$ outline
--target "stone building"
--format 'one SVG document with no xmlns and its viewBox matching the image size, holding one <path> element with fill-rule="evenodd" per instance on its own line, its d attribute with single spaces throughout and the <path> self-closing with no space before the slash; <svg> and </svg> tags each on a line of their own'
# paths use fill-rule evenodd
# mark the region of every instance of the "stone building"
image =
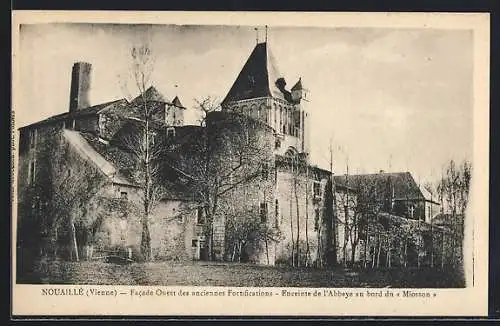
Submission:
<svg viewBox="0 0 500 326">
<path fill-rule="evenodd" d="M 326 248 L 334 241 L 339 252 L 343 241 L 341 227 L 334 226 L 335 235 L 327 235 L 332 225 L 340 225 L 354 212 L 346 209 L 334 222 L 324 211 L 335 203 L 338 211 L 356 200 L 356 189 L 342 184 L 333 187 L 336 194 L 329 200 L 325 199 L 325 192 L 331 173 L 314 165 L 310 160 L 310 95 L 300 78 L 289 90 L 267 43 L 258 43 L 221 104 L 221 110 L 209 113 L 202 126 L 184 124 L 185 108 L 176 96 L 171 102 L 153 86 L 132 101 L 121 99 L 93 106 L 89 102 L 91 64 L 75 62 L 72 75 L 69 111 L 20 128 L 18 192 L 19 215 L 18 249 L 28 256 L 29 249 L 54 250 L 53 243 L 62 243 L 56 249 L 75 256 L 74 245 L 80 258 L 95 259 L 112 250 L 124 249 L 132 259 L 140 258 L 142 203 L 140 177 L 137 162 L 125 145 L 141 126 L 140 106 L 143 100 L 154 109 L 150 140 L 162 151 L 158 160 L 159 172 L 154 182 L 160 184 L 164 190 L 150 216 L 151 244 L 155 259 L 199 259 L 234 260 L 273 265 L 278 263 L 313 264 L 324 257 Z"/>
</svg>

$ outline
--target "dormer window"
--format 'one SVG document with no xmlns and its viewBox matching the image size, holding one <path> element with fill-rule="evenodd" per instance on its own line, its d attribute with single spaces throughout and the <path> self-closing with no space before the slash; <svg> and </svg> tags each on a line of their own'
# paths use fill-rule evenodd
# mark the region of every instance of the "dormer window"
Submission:
<svg viewBox="0 0 500 326">
<path fill-rule="evenodd" d="M 175 136 L 175 128 L 171 127 L 168 127 L 166 131 L 166 135 L 167 139 L 174 138 Z"/>
<path fill-rule="evenodd" d="M 314 181 L 313 184 L 313 195 L 315 199 L 321 199 L 323 196 L 322 190 L 321 183 L 320 181 Z"/>
<path fill-rule="evenodd" d="M 260 208 L 259 212 L 261 223 L 265 223 L 267 222 L 268 208 L 267 203 L 263 202 L 261 203 L 260 204 Z"/>
<path fill-rule="evenodd" d="M 99 129 L 99 133 L 102 135 L 104 133 L 106 124 L 107 124 L 107 119 L 105 115 L 100 113 L 98 121 Z"/>
</svg>

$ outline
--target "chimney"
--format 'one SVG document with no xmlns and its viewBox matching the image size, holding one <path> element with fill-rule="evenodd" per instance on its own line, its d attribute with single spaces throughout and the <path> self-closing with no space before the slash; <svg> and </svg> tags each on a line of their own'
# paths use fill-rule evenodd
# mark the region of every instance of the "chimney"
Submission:
<svg viewBox="0 0 500 326">
<path fill-rule="evenodd" d="M 90 63 L 82 62 L 77 62 L 73 64 L 72 73 L 71 86 L 70 93 L 70 97 L 69 112 L 75 112 L 83 108 L 86 108 L 90 106 L 89 95 L 90 90 L 91 74 L 92 66 Z"/>
</svg>

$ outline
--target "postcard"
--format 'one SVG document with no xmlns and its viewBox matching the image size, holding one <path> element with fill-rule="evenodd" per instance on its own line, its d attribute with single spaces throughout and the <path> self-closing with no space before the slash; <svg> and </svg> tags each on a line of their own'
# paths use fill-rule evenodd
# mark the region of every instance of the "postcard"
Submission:
<svg viewBox="0 0 500 326">
<path fill-rule="evenodd" d="M 12 131 L 12 274 L 13 315 L 158 316 L 226 315 L 293 316 L 486 316 L 488 299 L 489 69 L 489 15 L 481 13 L 431 13 L 199 12 L 13 11 Z"/>
</svg>

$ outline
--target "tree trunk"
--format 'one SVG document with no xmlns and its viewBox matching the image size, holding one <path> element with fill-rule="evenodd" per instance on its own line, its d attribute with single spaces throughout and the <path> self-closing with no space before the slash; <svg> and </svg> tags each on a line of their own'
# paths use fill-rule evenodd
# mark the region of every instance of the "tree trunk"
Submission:
<svg viewBox="0 0 500 326">
<path fill-rule="evenodd" d="M 446 241 L 445 233 L 446 232 L 442 231 L 442 245 L 441 262 L 441 268 L 444 269 L 445 261 L 445 239 Z"/>
<path fill-rule="evenodd" d="M 72 221 L 71 224 L 71 230 L 72 244 L 73 248 L 72 252 L 74 252 L 75 258 L 75 259 L 78 263 L 79 259 L 79 255 L 77 242 L 76 233 L 76 229 L 74 223 L 74 221 Z"/>
<path fill-rule="evenodd" d="M 267 264 L 268 266 L 270 262 L 269 257 L 268 243 L 267 236 L 265 240 L 266 256 L 267 260 Z"/>
<path fill-rule="evenodd" d="M 406 269 L 408 262 L 408 254 L 407 252 L 408 240 L 409 239 L 405 238 L 404 243 L 404 266 Z"/>
<path fill-rule="evenodd" d="M 231 261 L 234 262 L 236 253 L 237 243 L 234 243 L 233 246 L 233 250 L 231 258 Z"/>
<path fill-rule="evenodd" d="M 369 226 L 368 228 L 369 223 L 367 221 L 366 236 L 364 246 L 364 256 L 363 267 L 366 268 L 368 263 L 368 252 L 370 235 L 369 234 Z"/>
<path fill-rule="evenodd" d="M 293 204 L 292 200 L 293 194 L 293 190 L 291 187 L 290 192 L 290 224 L 291 232 L 292 250 L 291 254 L 292 262 L 292 266 L 295 267 L 295 241 L 294 237 L 293 218 Z"/>
<path fill-rule="evenodd" d="M 141 252 L 143 256 L 146 261 L 150 261 L 153 257 L 152 258 L 152 253 L 151 242 L 149 224 L 149 218 L 145 216 L 146 217 L 143 217 L 142 227 L 141 248 Z"/>
<path fill-rule="evenodd" d="M 300 217 L 299 204 L 297 188 L 297 179 L 295 179 L 294 182 L 294 190 L 296 209 L 296 221 L 297 225 L 296 250 L 296 255 L 297 257 L 296 262 L 298 268 L 300 265 Z"/>
<path fill-rule="evenodd" d="M 351 263 L 353 267 L 355 262 L 356 247 L 356 245 L 355 247 L 352 243 L 351 246 Z"/>
<path fill-rule="evenodd" d="M 380 263 L 381 246 L 381 236 L 379 232 L 378 250 L 377 253 L 377 260 L 376 264 L 377 268 L 379 267 Z"/>
<path fill-rule="evenodd" d="M 310 265 L 309 264 L 310 258 L 310 249 L 308 231 L 308 222 L 309 218 L 308 211 L 308 201 L 309 193 L 308 186 L 309 182 L 308 173 L 308 166 L 306 166 L 306 174 L 305 187 L 306 191 L 305 198 L 305 231 L 306 251 L 306 266 Z"/>
</svg>

